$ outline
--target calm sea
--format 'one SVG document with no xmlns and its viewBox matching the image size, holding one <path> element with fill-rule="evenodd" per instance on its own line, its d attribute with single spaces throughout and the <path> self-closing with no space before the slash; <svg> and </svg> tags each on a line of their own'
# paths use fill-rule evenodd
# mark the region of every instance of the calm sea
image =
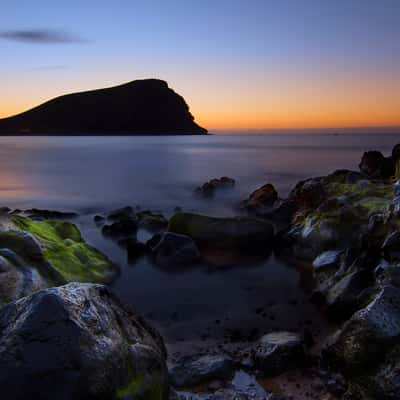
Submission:
<svg viewBox="0 0 400 400">
<path fill-rule="evenodd" d="M 244 265 L 222 270 L 210 270 L 204 266 L 177 271 L 162 270 L 153 265 L 150 260 L 142 259 L 133 265 L 128 264 L 124 252 L 114 243 L 104 238 L 93 222 L 93 215 L 128 205 L 159 211 L 171 216 L 175 207 L 211 215 L 234 215 L 236 206 L 253 190 L 267 182 L 273 183 L 281 196 L 285 196 L 297 181 L 308 177 L 322 175 L 339 168 L 356 169 L 363 151 L 377 149 L 388 154 L 395 143 L 400 141 L 400 135 L 279 135 L 231 135 L 148 137 L 0 137 L 0 205 L 22 208 L 38 207 L 52 209 L 78 211 L 81 215 L 77 221 L 86 238 L 122 266 L 122 275 L 113 285 L 116 292 L 157 325 L 168 340 L 194 340 L 208 334 L 225 335 L 228 330 L 258 328 L 263 330 L 299 328 L 314 312 L 306 297 L 307 276 L 273 257 L 257 265 Z M 236 179 L 237 185 L 232 191 L 219 194 L 213 200 L 198 200 L 193 197 L 193 189 L 210 178 L 228 176 Z M 140 235 L 144 240 L 147 234 L 141 231 Z M 260 308 L 266 311 L 261 315 Z"/>
</svg>

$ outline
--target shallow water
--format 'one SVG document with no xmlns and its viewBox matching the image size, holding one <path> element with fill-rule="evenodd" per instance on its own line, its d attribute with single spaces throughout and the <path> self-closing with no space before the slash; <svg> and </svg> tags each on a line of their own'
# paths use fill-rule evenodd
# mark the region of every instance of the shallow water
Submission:
<svg viewBox="0 0 400 400">
<path fill-rule="evenodd" d="M 237 266 L 227 270 L 211 270 L 203 266 L 177 271 L 160 270 L 144 257 L 132 266 L 127 263 L 125 254 L 115 243 L 104 238 L 92 220 L 93 214 L 109 211 L 114 208 L 129 205 L 155 210 L 171 215 L 175 207 L 213 215 L 234 215 L 239 204 L 252 190 L 267 182 L 273 183 L 281 196 L 285 196 L 297 181 L 313 176 L 323 175 L 339 168 L 356 169 L 363 151 L 377 149 L 387 153 L 400 138 L 395 135 L 302 135 L 161 137 L 0 137 L 0 205 L 22 208 L 38 207 L 52 209 L 78 211 L 81 216 L 78 221 L 85 237 L 93 244 L 105 252 L 122 267 L 122 275 L 113 285 L 116 292 L 156 324 L 168 340 L 197 339 L 209 334 L 222 336 L 233 330 L 251 331 L 256 328 L 263 332 L 275 329 L 301 329 L 307 320 L 312 318 L 314 310 L 308 303 L 304 289 L 308 281 L 307 274 L 303 274 L 273 257 L 256 265 Z M 210 179 L 224 175 L 238 180 L 235 189 L 221 193 L 211 200 L 198 200 L 193 197 L 193 188 Z"/>
</svg>

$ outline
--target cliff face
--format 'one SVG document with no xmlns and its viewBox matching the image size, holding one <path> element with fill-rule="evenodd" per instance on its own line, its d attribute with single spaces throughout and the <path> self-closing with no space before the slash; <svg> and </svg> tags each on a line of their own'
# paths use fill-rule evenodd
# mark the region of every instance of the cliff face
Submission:
<svg viewBox="0 0 400 400">
<path fill-rule="evenodd" d="M 0 119 L 0 134 L 7 135 L 21 134 L 32 135 L 102 135 L 169 134 L 206 134 L 207 130 L 196 124 L 184 99 L 172 90 L 165 81 L 154 79 L 138 80 L 115 87 L 65 95 L 49 101 L 28 111 L 9 118 Z"/>
</svg>

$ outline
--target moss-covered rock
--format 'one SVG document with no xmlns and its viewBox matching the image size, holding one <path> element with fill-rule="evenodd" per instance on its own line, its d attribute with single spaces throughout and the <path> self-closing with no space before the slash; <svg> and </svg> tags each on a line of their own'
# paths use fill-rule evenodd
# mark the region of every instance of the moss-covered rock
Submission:
<svg viewBox="0 0 400 400">
<path fill-rule="evenodd" d="M 72 223 L 60 221 L 47 221 L 39 222 L 21 217 L 13 217 L 12 222 L 16 228 L 23 232 L 16 235 L 13 232 L 3 232 L 0 236 L 0 247 L 2 242 L 1 235 L 8 237 L 7 242 L 5 247 L 9 248 L 17 253 L 21 252 L 22 257 L 32 262 L 41 269 L 45 268 L 50 273 L 48 277 L 55 280 L 55 284 L 74 281 L 85 282 L 109 282 L 114 278 L 117 272 L 116 266 L 103 254 L 86 243 L 83 239 L 77 227 Z M 40 246 L 40 255 L 35 246 L 26 247 L 21 249 L 21 235 L 26 236 L 28 233 Z M 16 236 L 12 241 L 11 234 Z"/>
</svg>

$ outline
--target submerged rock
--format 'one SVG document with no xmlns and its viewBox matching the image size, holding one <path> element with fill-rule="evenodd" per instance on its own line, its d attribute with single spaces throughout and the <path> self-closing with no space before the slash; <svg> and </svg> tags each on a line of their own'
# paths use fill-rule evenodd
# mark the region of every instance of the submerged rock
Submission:
<svg viewBox="0 0 400 400">
<path fill-rule="evenodd" d="M 36 220 L 62 219 L 69 219 L 74 218 L 78 216 L 78 214 L 73 212 L 63 212 L 50 210 L 34 209 L 36 208 L 32 209 L 26 210 L 23 212 L 30 218 Z"/>
<path fill-rule="evenodd" d="M 104 225 L 102 228 L 102 232 L 104 235 L 113 239 L 117 239 L 125 237 L 136 234 L 137 230 L 137 223 L 132 220 L 121 220 L 108 225 Z"/>
<path fill-rule="evenodd" d="M 170 220 L 168 228 L 169 232 L 185 235 L 191 237 L 199 248 L 203 255 L 212 259 L 212 255 L 218 253 L 245 255 L 265 255 L 272 248 L 274 232 L 273 226 L 269 223 L 260 219 L 244 217 L 226 218 L 215 218 L 197 214 L 183 213 L 177 213 Z"/>
<path fill-rule="evenodd" d="M 165 230 L 168 225 L 168 221 L 161 213 L 157 213 L 149 211 L 141 211 L 136 214 L 139 222 L 139 227 L 146 229 L 151 232 L 155 232 Z"/>
<path fill-rule="evenodd" d="M 224 189 L 229 189 L 234 187 L 235 185 L 235 180 L 231 178 L 227 177 L 222 177 L 220 178 L 216 178 L 211 180 L 207 182 L 195 189 L 195 194 L 206 198 L 214 196 L 214 195 L 217 190 Z"/>
<path fill-rule="evenodd" d="M 136 215 L 133 208 L 130 206 L 114 210 L 106 217 L 110 220 L 113 221 L 129 220 L 136 219 Z"/>
<path fill-rule="evenodd" d="M 160 240 L 153 249 L 153 253 L 157 264 L 163 267 L 175 267 L 190 265 L 199 261 L 201 256 L 200 252 L 193 240 L 187 236 L 167 232 L 162 235 Z"/>
<path fill-rule="evenodd" d="M 256 367 L 263 376 L 273 376 L 281 374 L 283 372 L 298 366 L 304 361 L 305 353 L 302 338 L 297 334 L 289 332 L 275 332 L 263 336 L 258 342 L 255 347 L 251 349 Z"/>
<path fill-rule="evenodd" d="M 169 372 L 171 381 L 174 386 L 178 388 L 187 387 L 191 387 L 212 380 L 222 380 L 231 378 L 234 371 L 234 364 L 233 360 L 226 356 L 222 355 L 195 355 L 193 356 L 185 357 L 179 360 L 174 367 L 171 368 Z"/>
<path fill-rule="evenodd" d="M 138 258 L 144 255 L 147 251 L 147 247 L 144 243 L 140 242 L 135 238 L 123 238 L 118 241 L 118 244 L 122 247 L 127 250 L 128 260 L 129 262 L 133 262 Z"/>
<path fill-rule="evenodd" d="M 103 399 L 168 400 L 168 378 L 165 363 L 166 354 L 162 339 L 145 321 L 128 307 L 124 305 L 105 287 L 100 285 L 73 283 L 62 287 L 43 290 L 4 307 L 0 312 L 0 385 L 3 397 L 16 400 L 29 398 L 36 399 L 61 399 L 70 400 Z"/>
</svg>

